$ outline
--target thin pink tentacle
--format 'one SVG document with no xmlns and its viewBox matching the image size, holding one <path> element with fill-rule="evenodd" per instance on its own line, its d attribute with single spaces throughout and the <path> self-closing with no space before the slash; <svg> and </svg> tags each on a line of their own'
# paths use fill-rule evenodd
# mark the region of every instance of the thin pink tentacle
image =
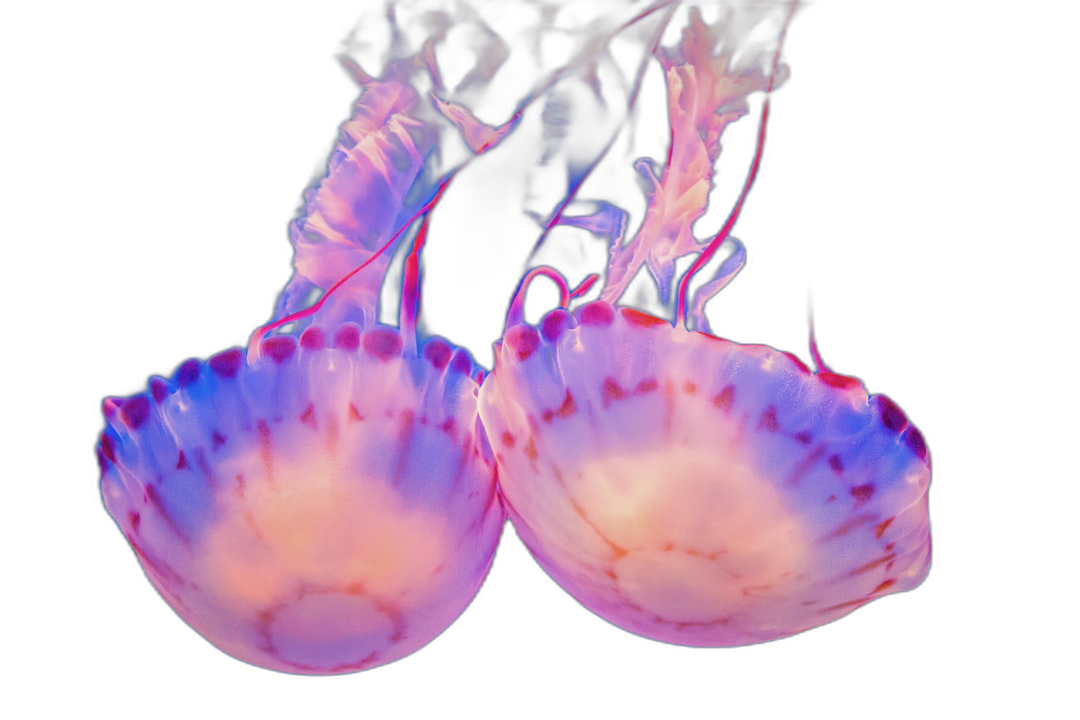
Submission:
<svg viewBox="0 0 1080 720">
<path fill-rule="evenodd" d="M 579 286 L 571 291 L 569 297 L 571 300 L 581 296 L 587 293 L 599 279 L 600 276 L 596 273 L 593 273 L 586 277 Z M 561 307 L 566 307 L 566 304 Z"/>
<path fill-rule="evenodd" d="M 811 357 L 814 364 L 816 373 L 833 373 L 833 371 L 824 361 L 820 353 L 816 339 L 813 316 L 813 310 L 811 305 L 808 311 L 809 333 L 809 342 Z"/>
<path fill-rule="evenodd" d="M 510 304 L 506 319 L 505 327 L 509 328 L 523 322 L 524 302 L 528 286 L 535 277 L 543 275 L 556 283 L 560 291 L 560 307 L 566 307 L 570 299 L 570 290 L 567 282 L 560 272 L 549 266 L 538 266 L 528 271 L 522 278 Z"/>
</svg>

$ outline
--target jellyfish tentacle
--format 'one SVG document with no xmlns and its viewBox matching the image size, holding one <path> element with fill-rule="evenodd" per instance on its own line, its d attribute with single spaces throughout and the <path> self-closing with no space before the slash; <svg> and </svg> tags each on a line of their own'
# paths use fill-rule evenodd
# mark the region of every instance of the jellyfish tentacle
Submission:
<svg viewBox="0 0 1080 720">
<path fill-rule="evenodd" d="M 619 26 L 597 44 L 599 50 L 586 52 L 607 52 L 611 42 L 622 32 L 656 15 L 657 28 L 646 43 L 647 51 L 643 53 L 634 73 L 626 101 L 626 107 L 621 119 L 610 132 L 610 136 L 590 160 L 569 169 L 568 189 L 542 224 L 542 231 L 534 243 L 526 262 L 531 262 L 544 244 L 553 228 L 561 224 L 575 224 L 564 216 L 567 209 L 575 199 L 585 182 L 611 150 L 637 103 L 644 81 L 650 58 L 657 52 L 662 35 L 677 7 L 679 0 L 664 0 L 653 5 Z M 600 96 L 595 68 L 594 55 L 580 57 L 566 67 L 585 64 L 588 68 L 595 95 Z"/>
<path fill-rule="evenodd" d="M 743 268 L 746 261 L 746 249 L 742 242 L 729 234 L 724 242 L 734 245 L 732 253 L 723 261 L 711 280 L 701 286 L 693 297 L 686 326 L 687 329 L 711 334 L 711 328 L 704 309 L 706 303 L 728 285 Z"/>
<path fill-rule="evenodd" d="M 531 269 L 524 274 L 512 298 L 506 317 L 504 330 L 523 323 L 524 303 L 527 290 L 533 279 L 540 276 L 546 277 L 556 283 L 560 293 L 560 307 L 566 307 L 570 301 L 571 295 L 570 289 L 566 280 L 562 274 L 550 266 L 539 266 Z"/>
<path fill-rule="evenodd" d="M 639 161 L 636 166 L 649 182 L 646 215 L 637 233 L 625 244 L 612 247 L 607 280 L 600 299 L 616 303 L 644 263 L 656 283 L 662 304 L 669 302 L 675 260 L 684 255 L 701 251 L 701 244 L 692 234 L 692 224 L 705 213 L 716 161 L 721 151 L 720 139 L 726 126 L 748 113 L 747 97 L 754 92 L 771 90 L 786 80 L 787 68 L 779 65 L 780 47 L 772 53 L 775 66 L 770 74 L 755 69 L 737 70 L 731 63 L 738 44 L 725 37 L 723 27 L 705 25 L 698 10 L 694 9 L 680 43 L 672 48 L 659 50 L 656 54 L 664 70 L 668 88 L 668 118 L 671 129 L 667 160 L 659 174 L 650 160 Z M 712 46 L 719 39 L 726 43 L 719 55 L 714 56 Z M 793 2 L 784 27 L 790 20 L 797 2 Z"/>
<path fill-rule="evenodd" d="M 686 296 L 689 283 L 698 270 L 705 265 L 728 236 L 737 220 L 758 173 L 764 149 L 771 97 L 779 71 L 779 63 L 788 28 L 798 3 L 793 3 L 781 31 L 777 47 L 772 59 L 772 65 L 765 92 L 754 155 L 750 170 L 736 203 L 720 231 L 706 247 L 681 279 L 677 295 L 676 324 L 685 326 Z M 707 297 L 701 300 L 702 309 L 699 313 L 700 318 L 704 319 L 703 306 Z M 709 290 L 714 293 L 724 286 L 717 287 L 713 286 Z"/>
<path fill-rule="evenodd" d="M 824 361 L 820 352 L 816 337 L 812 304 L 808 309 L 809 341 L 809 346 L 811 357 L 815 367 L 815 372 L 820 373 L 834 373 Z"/>
<path fill-rule="evenodd" d="M 272 321 L 256 332 L 248 352 L 253 359 L 259 352 L 261 339 L 273 329 L 292 323 L 298 333 L 317 315 L 329 325 L 352 319 L 367 327 L 377 319 L 378 297 L 393 249 L 408 225 L 431 208 L 416 198 L 441 195 L 446 180 L 478 156 L 494 148 L 516 128 L 526 108 L 576 64 L 574 60 L 557 69 L 537 90 L 525 96 L 507 121 L 498 128 L 481 123 L 463 103 L 439 96 L 444 89 L 433 52 L 434 44 L 444 38 L 437 33 L 426 40 L 416 54 L 389 62 L 382 78 L 376 79 L 346 54 L 338 60 L 362 90 L 349 121 L 343 124 L 325 176 L 305 192 L 305 205 L 300 217 L 290 225 L 290 239 L 294 247 L 294 275 L 278 298 Z M 440 139 L 446 124 L 457 129 L 473 154 L 452 170 L 440 173 L 430 162 L 439 155 Z M 435 88 L 428 93 L 435 116 L 426 111 L 410 81 L 417 68 L 425 70 Z M 393 7 L 386 9 L 396 47 L 405 45 Z M 645 11 L 622 27 L 636 23 L 673 3 L 666 0 Z M 418 259 L 406 260 L 408 279 L 419 283 Z M 645 63 L 639 67 L 630 104 L 636 99 Z M 410 334 L 415 335 L 415 316 L 402 316 Z M 477 62 L 499 66 L 498 53 Z M 405 310 L 416 300 L 410 295 Z M 653 40 L 653 49 L 659 40 L 659 30 Z M 394 225 L 399 229 L 385 240 Z M 415 336 L 408 345 L 416 350 Z M 596 50 L 585 48 L 585 55 Z"/>
<path fill-rule="evenodd" d="M 494 129 L 476 121 L 464 105 L 435 95 L 443 89 L 433 52 L 434 44 L 445 38 L 436 33 L 410 56 L 392 6 L 385 11 L 392 32 L 395 57 L 387 63 L 381 78 L 373 77 L 346 53 L 338 58 L 342 66 L 362 90 L 349 118 L 341 127 L 324 174 L 305 191 L 301 215 L 289 225 L 289 238 L 294 250 L 292 276 L 276 302 L 272 322 L 294 315 L 310 303 L 313 292 L 338 287 L 337 294 L 322 309 L 321 318 L 331 324 L 351 319 L 367 326 L 377 320 L 379 295 L 393 252 L 384 247 L 394 228 L 403 226 L 456 168 L 442 168 L 442 139 L 451 126 L 462 132 L 475 155 L 497 145 L 518 123 L 520 111 L 501 127 Z M 486 67 L 474 80 L 500 66 L 497 49 L 485 48 L 478 62 Z M 421 94 L 414 86 L 425 73 L 433 89 L 426 94 L 434 103 L 421 102 Z M 362 272 L 344 288 L 336 285 L 346 271 L 363 267 Z"/>
<path fill-rule="evenodd" d="M 560 292 L 559 308 L 565 309 L 569 307 L 570 301 L 587 293 L 599 279 L 599 275 L 595 273 L 589 275 L 576 287 L 571 289 L 563 275 L 550 266 L 536 266 L 524 274 L 511 300 L 504 325 L 504 331 L 510 328 L 523 323 L 524 303 L 528 287 L 537 276 L 544 276 L 555 282 Z"/>
</svg>

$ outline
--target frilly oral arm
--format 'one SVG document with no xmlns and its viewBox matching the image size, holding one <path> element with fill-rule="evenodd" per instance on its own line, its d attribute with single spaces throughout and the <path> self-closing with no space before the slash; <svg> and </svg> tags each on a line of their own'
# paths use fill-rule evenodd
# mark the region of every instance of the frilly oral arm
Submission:
<svg viewBox="0 0 1080 720">
<path fill-rule="evenodd" d="M 676 258 L 701 250 L 701 245 L 692 233 L 692 224 L 704 214 L 712 184 L 713 168 L 721 150 L 720 137 L 725 127 L 748 111 L 746 96 L 776 85 L 786 76 L 786 68 L 777 79 L 758 70 L 735 71 L 730 64 L 734 47 L 727 47 L 715 58 L 712 53 L 720 31 L 705 24 L 696 9 L 678 47 L 659 51 L 658 57 L 664 69 L 668 88 L 668 114 L 671 131 L 668 158 L 659 176 L 652 161 L 639 161 L 636 166 L 650 185 L 646 215 L 641 227 L 632 240 L 624 246 L 613 246 L 606 287 L 600 298 L 613 303 L 620 297 L 643 263 L 647 263 L 660 292 L 661 302 L 669 300 Z"/>
</svg>

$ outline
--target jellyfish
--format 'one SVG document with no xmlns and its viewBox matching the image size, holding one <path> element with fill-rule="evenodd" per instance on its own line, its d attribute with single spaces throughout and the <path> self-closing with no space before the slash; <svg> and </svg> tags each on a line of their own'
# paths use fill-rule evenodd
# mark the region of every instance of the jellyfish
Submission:
<svg viewBox="0 0 1080 720">
<path fill-rule="evenodd" d="M 501 145 L 530 105 L 558 81 L 564 68 L 591 59 L 588 47 L 562 66 L 545 67 L 497 125 L 485 124 L 469 109 L 486 101 L 491 80 L 508 57 L 507 44 L 474 12 L 457 25 L 473 63 L 456 84 L 449 83 L 437 57 L 451 21 L 450 11 L 388 5 L 381 20 L 390 44 L 367 68 L 352 55 L 372 56 L 363 41 L 352 35 L 341 62 L 362 91 L 331 152 L 325 173 L 304 192 L 302 213 L 289 225 L 293 274 L 275 304 L 270 322 L 254 331 L 248 346 L 181 363 L 171 378 L 152 377 L 147 392 L 104 400 L 106 427 L 97 445 L 103 501 L 157 591 L 188 624 L 225 653 L 262 667 L 304 674 L 346 673 L 382 665 L 414 652 L 447 628 L 475 596 L 490 567 L 505 519 L 490 445 L 478 417 L 477 398 L 485 373 L 465 350 L 436 335 L 422 339 L 419 324 L 422 251 L 433 210 L 454 178 L 473 159 Z M 380 322 L 391 259 L 405 248 L 397 328 Z"/>
<path fill-rule="evenodd" d="M 760 167 L 771 92 L 786 79 L 780 48 L 797 3 L 740 7 L 709 23 L 694 9 L 675 44 L 660 41 L 680 2 L 661 0 L 593 18 L 585 29 L 556 27 L 550 7 L 537 6 L 542 22 L 531 44 L 560 56 L 511 102 L 487 103 L 508 62 L 511 47 L 467 4 L 388 3 L 382 20 L 390 48 L 375 59 L 357 36 L 341 62 L 362 90 L 319 178 L 305 191 L 303 209 L 289 227 L 293 272 L 267 323 L 254 331 L 247 346 L 183 362 L 169 378 L 153 376 L 145 392 L 103 401 L 106 424 L 97 446 L 103 501 L 156 590 L 191 627 L 229 655 L 265 668 L 303 674 L 346 673 L 382 665 L 417 651 L 446 629 L 469 605 L 488 573 L 507 517 L 543 569 L 586 607 L 620 627 L 647 637 L 688 645 L 731 646 L 776 639 L 831 621 L 880 596 L 912 588 L 926 576 L 931 556 L 926 497 L 931 471 L 925 441 L 895 402 L 826 367 L 812 339 L 813 371 L 789 353 L 719 338 L 712 333 L 704 306 L 744 267 L 745 247 L 730 234 Z M 567 164 L 566 191 L 548 215 L 527 210 L 542 226 L 529 258 L 552 246 L 556 227 L 578 227 L 606 243 L 609 259 L 598 299 L 586 301 L 600 277 L 591 273 L 573 290 L 557 269 L 542 264 L 526 272 L 512 300 L 490 374 L 465 349 L 424 330 L 420 318 L 421 260 L 434 211 L 467 164 L 501 149 L 539 97 L 546 99 L 540 166 L 562 156 Z M 636 107 L 646 66 L 656 60 L 666 81 L 670 143 L 666 164 L 641 159 L 635 166 L 647 188 L 644 220 L 628 241 L 629 212 L 601 198 L 580 214 L 578 200 Z M 749 113 L 748 97 L 764 95 L 754 161 L 734 208 L 716 236 L 700 241 L 691 228 L 704 216 L 724 128 Z M 586 142 L 574 142 L 563 114 L 572 81 L 598 111 Z M 538 276 L 557 282 L 560 304 L 535 326 L 524 322 L 524 296 Z M 625 303 L 627 291 L 645 270 L 675 317 L 668 320 Z M 465 43 L 471 64 L 452 73 L 441 64 L 450 37 Z M 384 296 L 395 257 L 403 266 L 395 326 Z M 549 29 L 576 37 L 573 52 L 541 35 Z M 725 250 L 729 253 L 691 294 L 691 280 Z M 774 28 L 775 43 L 760 45 L 760 27 Z M 675 262 L 697 255 L 676 283 Z M 605 94 L 603 78 L 613 78 L 620 91 Z"/>
<path fill-rule="evenodd" d="M 343 124 L 324 176 L 307 191 L 301 215 L 290 227 L 295 273 L 276 303 L 273 320 L 253 334 L 248 349 L 230 348 L 207 359 L 183 361 L 170 378 L 152 377 L 147 392 L 104 400 L 105 429 L 97 446 L 103 500 L 157 591 L 190 626 L 227 654 L 261 667 L 301 674 L 345 673 L 383 665 L 418 650 L 446 629 L 474 598 L 491 565 L 506 516 L 497 492 L 493 459 L 477 414 L 477 394 L 484 375 L 468 352 L 439 337 L 419 337 L 420 259 L 431 211 L 456 172 L 446 138 L 456 133 L 473 154 L 495 146 L 513 126 L 491 127 L 480 122 L 450 96 L 440 97 L 437 70 L 419 53 L 399 50 L 376 79 L 348 58 L 342 62 L 362 88 L 349 120 Z M 379 323 L 380 293 L 393 251 L 411 237 L 404 267 L 398 327 Z M 426 78 L 431 96 L 416 90 Z"/>
<path fill-rule="evenodd" d="M 913 588 L 927 576 L 930 560 L 928 505 L 930 463 L 925 440 L 896 403 L 883 395 L 869 395 L 861 380 L 828 370 L 811 339 L 815 371 L 791 354 L 762 345 L 744 345 L 712 335 L 704 306 L 743 266 L 746 249 L 730 234 L 760 165 L 771 91 L 787 77 L 779 55 L 795 5 L 789 5 L 772 49 L 755 57 L 730 29 L 739 22 L 707 24 L 693 11 L 677 45 L 656 50 L 667 82 L 671 140 L 666 164 L 637 163 L 648 184 L 648 210 L 637 234 L 624 243 L 625 211 L 601 202 L 593 213 L 554 220 L 589 229 L 611 245 L 606 277 L 598 300 L 550 311 L 534 326 L 523 321 L 521 307 L 529 281 L 543 274 L 558 282 L 565 307 L 572 293 L 553 268 L 526 274 L 508 313 L 505 333 L 495 347 L 495 364 L 480 390 L 479 413 L 495 453 L 501 496 L 519 536 L 545 571 L 583 606 L 614 625 L 647 638 L 688 646 L 738 646 L 782 638 L 830 622 L 877 598 Z M 738 200 L 717 236 L 701 241 L 692 234 L 690 225 L 703 214 L 724 127 L 746 114 L 751 93 L 764 94 L 755 157 Z M 669 302 L 678 257 L 698 255 L 676 286 L 674 321 L 619 303 L 632 279 L 645 265 L 663 302 Z M 723 247 L 731 252 L 690 298 L 690 280 Z M 775 7 L 740 7 L 742 26 L 775 19 Z"/>
</svg>

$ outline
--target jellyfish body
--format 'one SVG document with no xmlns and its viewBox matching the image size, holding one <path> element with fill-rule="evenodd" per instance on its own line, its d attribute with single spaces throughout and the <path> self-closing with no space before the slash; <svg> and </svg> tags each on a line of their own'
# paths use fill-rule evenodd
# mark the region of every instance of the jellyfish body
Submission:
<svg viewBox="0 0 1080 720">
<path fill-rule="evenodd" d="M 481 389 L 480 414 L 498 458 L 501 491 L 518 534 L 551 577 L 589 609 L 618 626 L 647 637 L 686 645 L 731 646 L 776 639 L 828 622 L 881 595 L 912 588 L 927 575 L 930 552 L 927 518 L 928 459 L 921 434 L 888 398 L 868 395 L 858 380 L 829 373 L 815 374 L 794 357 L 764 346 L 743 345 L 672 327 L 666 320 L 597 301 L 572 313 L 554 310 L 536 328 L 522 324 L 510 328 L 497 348 L 496 367 Z"/>
<path fill-rule="evenodd" d="M 506 517 L 497 490 L 494 460 L 477 414 L 477 396 L 484 374 L 465 351 L 439 338 L 418 338 L 420 261 L 431 210 L 455 173 L 474 157 L 499 145 L 533 98 L 527 94 L 501 127 L 485 125 L 457 97 L 480 102 L 484 83 L 505 59 L 502 46 L 478 18 L 469 42 L 475 70 L 453 90 L 445 88 L 429 42 L 412 45 L 389 6 L 384 14 L 393 40 L 377 78 L 346 57 L 342 63 L 362 89 L 349 120 L 343 124 L 324 173 L 304 194 L 304 207 L 289 229 L 294 274 L 277 300 L 271 322 L 255 331 L 247 353 L 234 347 L 207 360 L 183 362 L 171 379 L 153 378 L 147 393 L 104 401 L 106 427 L 97 446 L 105 505 L 129 542 L 153 585 L 180 616 L 217 647 L 238 658 L 273 670 L 317 674 L 350 672 L 384 664 L 416 650 L 447 628 L 473 598 L 489 569 Z M 378 324 L 379 302 L 392 254 L 411 235 L 412 248 L 404 264 L 398 329 Z M 412 20 L 427 28 L 434 16 L 423 11 Z"/>
<path fill-rule="evenodd" d="M 146 393 L 107 400 L 98 451 L 104 501 L 158 592 L 194 629 L 232 656 L 279 671 L 320 674 L 349 672 L 384 664 L 417 650 L 448 627 L 474 597 L 489 568 L 508 512 L 525 544 L 553 578 L 592 611 L 621 627 L 648 637 L 687 645 L 730 646 L 775 639 L 828 622 L 882 595 L 912 588 L 926 576 L 931 558 L 926 496 L 931 472 L 925 442 L 897 405 L 850 377 L 809 369 L 793 356 L 761 345 L 739 345 L 711 335 L 703 307 L 742 267 L 746 251 L 729 235 L 759 167 L 770 93 L 787 73 L 778 63 L 792 3 L 767 69 L 739 44 L 740 34 L 776 16 L 775 7 L 746 7 L 740 22 L 706 24 L 693 9 L 678 45 L 658 47 L 678 3 L 658 2 L 624 22 L 609 18 L 569 61 L 526 95 L 501 127 L 484 125 L 456 98 L 473 100 L 505 59 L 505 49 L 480 21 L 475 66 L 454 91 L 445 91 L 430 38 L 412 48 L 394 26 L 393 50 L 379 80 L 345 62 L 364 90 L 332 153 L 325 176 L 307 191 L 301 216 L 290 226 L 294 275 L 276 303 L 271 323 L 256 331 L 246 354 L 238 348 L 182 364 L 171 379 L 153 378 Z M 571 293 L 556 271 L 542 267 L 528 272 L 512 305 L 491 375 L 476 367 L 467 353 L 440 338 L 418 339 L 420 263 L 430 212 L 457 171 L 474 156 L 496 148 L 534 100 L 571 78 L 599 92 L 598 64 L 623 30 L 636 38 L 642 59 L 623 87 L 629 115 L 649 57 L 659 60 L 667 83 L 671 142 L 665 165 L 641 159 L 636 165 L 647 181 L 647 210 L 636 236 L 623 243 L 629 213 L 599 197 L 590 214 L 564 213 L 616 138 L 584 153 L 568 151 L 568 192 L 546 221 L 534 252 L 557 224 L 578 226 L 610 242 L 610 259 L 600 301 L 565 310 L 597 280 L 595 274 Z M 700 242 L 690 227 L 704 215 L 723 128 L 748 112 L 747 95 L 765 92 L 754 164 L 735 208 L 717 236 Z M 653 276 L 661 302 L 667 305 L 678 259 L 694 252 L 698 257 L 678 283 L 675 323 L 616 303 L 643 267 Z M 375 323 L 390 256 L 408 235 L 398 329 Z M 524 289 L 536 274 L 562 283 L 562 304 L 534 327 L 522 322 Z M 687 303 L 690 280 L 725 243 L 735 249 Z M 545 157 L 555 157 L 562 132 L 545 134 Z M 422 26 L 440 27 L 422 12 Z"/>
<path fill-rule="evenodd" d="M 474 597 L 491 563 L 505 517 L 495 492 L 494 469 L 476 425 L 477 373 L 467 354 L 438 339 L 429 340 L 417 358 L 403 357 L 401 339 L 396 329 L 345 324 L 330 332 L 311 325 L 298 340 L 282 336 L 264 340 L 262 358 L 249 364 L 237 348 L 202 362 L 184 362 L 171 380 L 153 379 L 149 393 L 106 402 L 107 427 L 99 442 L 103 498 L 156 589 L 194 629 L 227 653 L 260 666 L 298 673 L 348 672 L 386 663 L 418 649 L 448 627 Z"/>
<path fill-rule="evenodd" d="M 931 471 L 922 435 L 886 396 L 869 396 L 859 380 L 825 371 L 813 372 L 794 356 L 760 345 L 741 345 L 710 334 L 704 304 L 738 272 L 745 259 L 744 247 L 729 236 L 760 166 L 771 90 L 787 76 L 778 59 L 795 4 L 791 4 L 772 48 L 762 58 L 772 68 L 735 67 L 733 57 L 749 57 L 725 23 L 710 26 L 694 11 L 678 45 L 657 52 L 667 80 L 671 139 L 667 162 L 658 178 L 647 160 L 637 164 L 650 180 L 646 215 L 637 234 L 624 244 L 619 210 L 602 204 L 593 215 L 571 221 L 608 237 L 611 253 L 602 299 L 571 312 L 555 309 L 535 327 L 520 322 L 521 289 L 513 302 L 494 368 L 480 391 L 480 416 L 497 455 L 501 491 L 516 531 L 548 574 L 587 608 L 620 627 L 653 639 L 694 646 L 732 646 L 777 639 L 829 622 L 882 595 L 916 587 L 928 573 L 930 553 L 927 495 Z M 701 242 L 691 233 L 691 223 L 703 215 L 722 129 L 747 111 L 747 94 L 765 92 L 754 158 L 742 192 L 718 235 Z M 615 304 L 640 269 L 648 268 L 663 303 L 668 303 L 677 258 L 694 253 L 699 256 L 678 282 L 674 322 Z M 734 250 L 688 302 L 690 280 L 726 242 Z M 776 10 L 764 7 L 737 10 L 754 22 Z"/>
<path fill-rule="evenodd" d="M 384 79 L 373 79 L 348 60 L 344 63 L 363 88 L 350 120 L 344 124 L 324 177 L 305 193 L 305 208 L 290 228 L 295 273 L 278 300 L 272 322 L 255 332 L 247 353 L 234 347 L 207 360 L 183 362 L 171 379 L 153 378 L 148 393 L 104 401 L 107 426 L 97 447 L 103 499 L 154 586 L 179 615 L 208 640 L 230 655 L 266 668 L 308 674 L 346 673 L 385 664 L 419 649 L 448 627 L 475 596 L 490 566 L 506 518 L 497 493 L 493 458 L 477 416 L 477 394 L 484 375 L 466 352 L 439 338 L 417 340 L 420 259 L 429 213 L 454 171 L 443 167 L 440 140 L 449 132 L 481 137 L 490 148 L 509 130 L 485 127 L 454 102 L 425 99 L 409 84 L 433 69 L 401 58 L 387 64 Z M 413 231 L 411 252 L 405 262 L 399 329 L 375 323 L 380 293 L 393 249 Z"/>
</svg>

